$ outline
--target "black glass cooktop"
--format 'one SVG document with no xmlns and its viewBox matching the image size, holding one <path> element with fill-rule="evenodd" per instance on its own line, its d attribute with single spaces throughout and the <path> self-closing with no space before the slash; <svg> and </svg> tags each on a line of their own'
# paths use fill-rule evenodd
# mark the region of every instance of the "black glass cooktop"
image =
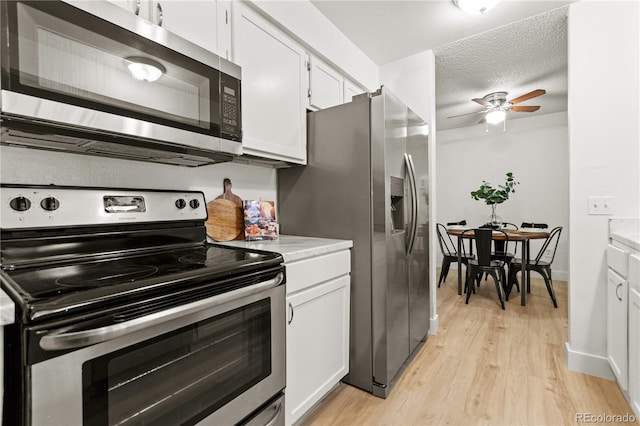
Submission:
<svg viewBox="0 0 640 426">
<path fill-rule="evenodd" d="M 159 251 L 142 255 L 131 255 L 109 259 L 29 267 L 30 268 L 4 271 L 18 288 L 27 302 L 86 292 L 96 295 L 118 291 L 123 286 L 130 288 L 137 283 L 141 286 L 151 286 L 156 283 L 193 278 L 228 276 L 243 271 L 280 263 L 281 259 L 279 255 L 273 253 L 255 252 L 245 250 L 209 245 L 165 251 Z"/>
</svg>

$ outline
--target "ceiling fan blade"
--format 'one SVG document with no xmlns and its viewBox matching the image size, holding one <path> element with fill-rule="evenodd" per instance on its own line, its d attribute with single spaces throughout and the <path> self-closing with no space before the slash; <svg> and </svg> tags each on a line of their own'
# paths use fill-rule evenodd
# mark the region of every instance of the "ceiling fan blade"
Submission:
<svg viewBox="0 0 640 426">
<path fill-rule="evenodd" d="M 533 112 L 538 110 L 539 108 L 540 110 L 540 106 L 513 106 L 510 110 L 510 111 L 515 112 Z"/>
<path fill-rule="evenodd" d="M 521 96 L 510 101 L 508 101 L 512 104 L 516 104 L 527 100 L 538 96 L 544 95 L 547 91 L 542 89 L 537 89 Z"/>
<path fill-rule="evenodd" d="M 488 102 L 481 98 L 474 98 L 471 100 L 483 106 L 491 106 L 492 104 Z"/>
<path fill-rule="evenodd" d="M 478 121 L 478 124 L 481 124 L 486 122 L 486 117 L 483 117 L 482 119 Z"/>
<path fill-rule="evenodd" d="M 468 113 L 457 115 L 446 117 L 448 118 L 452 118 L 464 116 L 469 115 L 480 114 L 488 112 L 484 110 L 482 111 L 480 111 Z"/>
</svg>

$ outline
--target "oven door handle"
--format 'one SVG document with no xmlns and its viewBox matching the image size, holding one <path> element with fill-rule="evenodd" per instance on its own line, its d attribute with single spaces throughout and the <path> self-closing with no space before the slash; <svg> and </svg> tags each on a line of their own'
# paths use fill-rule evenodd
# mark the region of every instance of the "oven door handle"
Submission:
<svg viewBox="0 0 640 426">
<path fill-rule="evenodd" d="M 40 339 L 39 346 L 44 350 L 50 351 L 80 348 L 114 339 L 130 333 L 187 315 L 265 291 L 280 285 L 285 277 L 281 271 L 277 276 L 272 279 L 247 287 L 242 288 L 201 300 L 168 309 L 120 323 L 88 330 L 74 331 L 69 331 L 71 327 L 67 327 L 52 331 Z"/>
</svg>

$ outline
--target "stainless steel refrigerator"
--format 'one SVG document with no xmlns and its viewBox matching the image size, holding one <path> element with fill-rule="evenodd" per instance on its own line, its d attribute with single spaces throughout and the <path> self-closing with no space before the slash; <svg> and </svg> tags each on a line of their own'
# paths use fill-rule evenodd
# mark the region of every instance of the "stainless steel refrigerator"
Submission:
<svg viewBox="0 0 640 426">
<path fill-rule="evenodd" d="M 428 213 L 427 124 L 384 86 L 376 92 L 355 97 L 352 102 L 308 114 L 308 163 L 305 167 L 278 169 L 278 204 L 281 234 L 311 236 L 353 240 L 351 271 L 350 371 L 343 381 L 383 397 L 387 397 L 391 389 L 426 338 L 429 325 L 428 246 Z"/>
</svg>

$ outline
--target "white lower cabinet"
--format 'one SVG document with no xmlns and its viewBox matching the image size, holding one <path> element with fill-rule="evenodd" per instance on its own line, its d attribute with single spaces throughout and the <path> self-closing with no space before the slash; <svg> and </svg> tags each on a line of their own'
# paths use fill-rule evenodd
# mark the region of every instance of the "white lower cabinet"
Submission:
<svg viewBox="0 0 640 426">
<path fill-rule="evenodd" d="M 342 260 L 350 258 L 350 252 L 347 250 L 340 253 L 307 260 L 302 263 L 310 276 L 317 276 L 313 271 L 328 261 L 336 263 L 337 267 L 331 269 L 336 276 L 287 295 L 287 340 L 286 355 L 285 424 L 290 425 L 299 420 L 338 383 L 349 372 L 350 277 L 348 267 L 345 273 Z M 287 286 L 291 280 L 287 273 Z M 293 269 L 300 270 L 294 262 Z"/>
<path fill-rule="evenodd" d="M 628 296 L 627 282 L 616 273 L 609 269 L 608 273 L 607 296 L 607 355 L 609 363 L 617 379 L 619 385 L 623 390 L 627 390 L 627 358 L 628 354 L 627 347 L 627 310 L 628 304 L 627 300 Z"/>
<path fill-rule="evenodd" d="M 632 287 L 629 291 L 629 321 L 628 325 L 629 341 L 629 363 L 628 367 L 629 377 L 628 386 L 629 402 L 636 415 L 640 417 L 640 292 Z"/>
</svg>

